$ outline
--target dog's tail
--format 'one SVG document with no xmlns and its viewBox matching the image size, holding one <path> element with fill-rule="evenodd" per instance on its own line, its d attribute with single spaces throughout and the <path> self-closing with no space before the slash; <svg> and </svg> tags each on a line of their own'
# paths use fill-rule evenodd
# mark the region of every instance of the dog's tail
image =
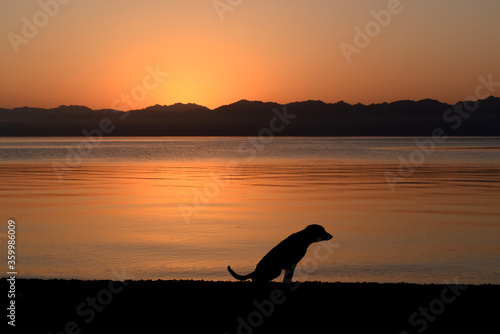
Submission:
<svg viewBox="0 0 500 334">
<path fill-rule="evenodd" d="M 232 270 L 230 266 L 227 267 L 227 268 L 229 272 L 235 279 L 242 280 L 246 280 L 253 277 L 253 272 L 247 275 L 245 275 L 243 276 L 236 273 Z"/>
</svg>

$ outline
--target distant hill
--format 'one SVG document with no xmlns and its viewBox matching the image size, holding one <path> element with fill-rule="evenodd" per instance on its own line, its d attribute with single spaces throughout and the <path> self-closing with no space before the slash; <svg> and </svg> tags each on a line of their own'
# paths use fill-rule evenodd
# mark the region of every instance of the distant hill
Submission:
<svg viewBox="0 0 500 334">
<path fill-rule="evenodd" d="M 126 112 L 107 109 L 93 110 L 84 106 L 62 106 L 51 109 L 25 107 L 10 109 L 0 109 L 0 136 L 82 136 L 84 130 L 99 129 L 104 119 L 107 127 L 114 129 L 105 136 L 257 136 L 262 129 L 274 127 L 273 135 L 296 136 L 412 136 L 431 135 L 435 128 L 442 128 L 448 136 L 500 136 L 500 98 L 490 97 L 478 101 L 476 110 L 469 113 L 466 107 L 473 107 L 472 103 L 451 105 L 428 99 L 417 101 L 401 101 L 368 105 L 358 104 L 352 105 L 341 101 L 333 104 L 320 101 L 306 101 L 289 103 L 285 105 L 271 102 L 251 101 L 243 100 L 213 109 L 195 104 L 176 104 L 168 106 L 157 105 L 138 110 L 133 110 Z M 279 119 L 284 109 L 288 114 L 290 119 L 285 119 L 286 126 L 282 127 L 283 121 Z"/>
</svg>

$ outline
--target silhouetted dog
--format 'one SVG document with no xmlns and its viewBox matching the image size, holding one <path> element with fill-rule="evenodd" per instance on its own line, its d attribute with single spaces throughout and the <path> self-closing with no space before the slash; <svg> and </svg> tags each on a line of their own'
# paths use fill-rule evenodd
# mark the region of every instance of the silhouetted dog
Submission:
<svg viewBox="0 0 500 334">
<path fill-rule="evenodd" d="M 279 276 L 282 270 L 286 270 L 283 282 L 287 283 L 291 282 L 296 265 L 303 257 L 306 253 L 308 246 L 312 243 L 331 239 L 333 236 L 326 232 L 322 226 L 314 224 L 308 226 L 303 230 L 293 234 L 281 242 L 265 255 L 257 265 L 255 271 L 247 275 L 242 276 L 237 274 L 228 265 L 227 269 L 234 278 L 240 280 L 246 280 L 251 278 L 253 282 L 260 283 L 264 283 L 272 280 Z"/>
</svg>

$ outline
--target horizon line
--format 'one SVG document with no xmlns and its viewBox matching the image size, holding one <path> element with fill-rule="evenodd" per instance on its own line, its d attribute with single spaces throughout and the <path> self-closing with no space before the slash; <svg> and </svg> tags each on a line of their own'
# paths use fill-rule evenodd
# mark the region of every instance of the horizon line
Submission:
<svg viewBox="0 0 500 334">
<path fill-rule="evenodd" d="M 399 100 L 387 101 L 377 103 L 373 102 L 369 104 L 365 104 L 360 102 L 354 103 L 349 103 L 342 100 L 335 102 L 326 102 L 322 100 L 316 100 L 312 99 L 285 103 L 280 103 L 272 101 L 251 100 L 243 99 L 227 104 L 224 104 L 214 108 L 213 109 L 193 102 L 178 102 L 171 104 L 156 104 L 137 109 L 122 110 L 110 108 L 102 108 L 94 109 L 85 105 L 73 104 L 68 105 L 64 104 L 54 107 L 34 107 L 25 105 L 25 106 L 9 108 L 0 107 L 0 109 L 4 109 L 9 110 L 26 108 L 51 110 L 63 107 L 82 107 L 87 108 L 93 111 L 112 110 L 124 112 L 137 111 L 157 106 L 162 107 L 168 107 L 176 105 L 194 105 L 198 108 L 205 108 L 211 111 L 213 111 L 222 107 L 233 105 L 240 102 L 246 102 L 261 103 L 265 104 L 270 103 L 285 106 L 296 103 L 315 102 L 320 102 L 328 105 L 332 105 L 342 103 L 353 106 L 359 105 L 366 106 L 385 104 L 390 104 L 400 102 L 414 102 L 414 103 L 428 100 L 451 106 L 456 105 L 460 103 L 467 102 L 483 101 L 492 98 L 499 99 L 500 96 L 491 95 L 483 99 L 469 100 L 460 100 L 453 104 L 446 103 L 436 99 L 429 98 L 425 98 L 417 100 L 403 99 Z"/>
</svg>

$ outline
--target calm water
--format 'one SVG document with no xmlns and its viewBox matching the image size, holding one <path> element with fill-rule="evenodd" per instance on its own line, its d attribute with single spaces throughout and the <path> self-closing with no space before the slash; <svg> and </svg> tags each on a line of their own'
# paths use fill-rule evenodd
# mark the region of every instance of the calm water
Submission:
<svg viewBox="0 0 500 334">
<path fill-rule="evenodd" d="M 0 216 L 3 223 L 0 237 L 5 252 L 7 219 L 13 218 L 17 221 L 18 261 L 19 277 L 101 278 L 170 279 L 199 279 L 232 280 L 225 268 L 230 265 L 242 275 L 252 271 L 262 256 L 282 239 L 312 223 L 323 225 L 334 237 L 331 241 L 312 245 L 296 276 L 298 280 L 406 282 L 440 283 L 457 278 L 460 283 L 500 283 L 500 138 L 451 138 L 433 147 L 425 138 L 279 138 L 266 142 L 244 138 L 107 138 L 98 143 L 72 138 L 3 138 L 0 144 Z"/>
</svg>

